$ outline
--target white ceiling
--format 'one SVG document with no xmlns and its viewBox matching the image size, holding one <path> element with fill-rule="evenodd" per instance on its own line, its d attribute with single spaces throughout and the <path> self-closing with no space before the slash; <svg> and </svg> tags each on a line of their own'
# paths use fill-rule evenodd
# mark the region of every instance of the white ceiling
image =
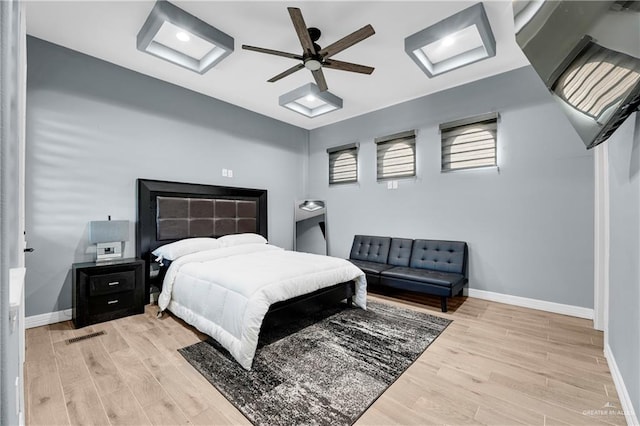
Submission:
<svg viewBox="0 0 640 426">
<path fill-rule="evenodd" d="M 154 5 L 154 1 L 27 1 L 27 30 L 28 34 L 186 88 L 306 129 L 312 129 L 432 93 L 527 65 L 527 61 L 515 42 L 511 1 L 484 1 L 485 8 L 497 43 L 497 56 L 429 79 L 404 52 L 404 38 L 476 3 L 472 1 L 372 1 L 268 1 L 171 1 L 176 5 L 235 38 L 235 51 L 207 73 L 200 75 L 136 50 L 136 36 Z M 302 70 L 275 83 L 265 81 L 295 64 L 295 60 L 242 50 L 241 45 L 246 44 L 299 54 L 302 50 L 287 11 L 290 5 L 301 9 L 307 25 L 321 28 L 322 36 L 318 42 L 323 47 L 367 24 L 374 26 L 376 34 L 336 55 L 335 59 L 376 67 L 371 76 L 328 69 L 324 70 L 330 92 L 344 99 L 344 109 L 314 118 L 308 118 L 278 106 L 278 97 L 313 80 L 310 71 Z"/>
</svg>

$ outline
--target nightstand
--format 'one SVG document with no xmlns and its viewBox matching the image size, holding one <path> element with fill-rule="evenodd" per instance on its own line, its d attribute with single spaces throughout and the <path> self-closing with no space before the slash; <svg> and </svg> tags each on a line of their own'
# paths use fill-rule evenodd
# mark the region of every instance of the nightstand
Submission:
<svg viewBox="0 0 640 426">
<path fill-rule="evenodd" d="M 144 305 L 145 283 L 143 274 L 144 260 L 130 258 L 104 262 L 95 262 L 75 263 L 72 270 L 73 284 L 73 321 L 76 328 L 135 314 L 144 313 Z"/>
</svg>

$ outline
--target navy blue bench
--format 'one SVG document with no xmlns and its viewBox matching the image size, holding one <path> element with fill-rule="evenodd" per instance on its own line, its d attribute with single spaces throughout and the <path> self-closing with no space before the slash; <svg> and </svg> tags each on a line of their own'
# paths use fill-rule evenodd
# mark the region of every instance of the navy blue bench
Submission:
<svg viewBox="0 0 640 426">
<path fill-rule="evenodd" d="M 395 288 L 438 296 L 440 296 L 442 313 L 447 311 L 447 297 L 452 297 L 462 293 L 463 286 L 468 283 L 468 247 L 466 242 L 418 239 L 414 240 L 409 239 L 360 235 L 355 234 L 349 260 L 365 272 L 368 284 Z"/>
</svg>

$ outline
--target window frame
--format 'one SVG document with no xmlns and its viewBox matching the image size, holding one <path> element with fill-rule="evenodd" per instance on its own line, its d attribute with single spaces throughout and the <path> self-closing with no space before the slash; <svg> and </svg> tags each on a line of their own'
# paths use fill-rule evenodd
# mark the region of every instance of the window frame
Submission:
<svg viewBox="0 0 640 426">
<path fill-rule="evenodd" d="M 359 143 L 356 142 L 335 147 L 329 148 L 326 151 L 328 155 L 328 180 L 329 186 L 351 184 L 358 183 L 359 179 L 358 172 L 358 159 Z M 353 170 L 355 176 L 353 179 L 347 180 L 332 181 L 332 175 L 335 165 L 335 161 L 342 153 L 353 152 L 355 170 Z M 332 158 L 334 159 L 332 164 Z"/>
<path fill-rule="evenodd" d="M 376 182 L 382 182 L 392 180 L 417 178 L 417 165 L 416 142 L 416 138 L 417 134 L 416 130 L 410 130 L 382 137 L 375 138 L 376 150 Z M 384 166 L 383 162 L 384 158 L 384 153 L 381 159 L 381 152 L 388 152 L 395 144 L 408 143 L 412 152 L 412 172 L 390 176 L 384 176 Z M 388 145 L 388 149 L 384 150 L 384 145 Z"/>
<path fill-rule="evenodd" d="M 447 173 L 451 172 L 484 169 L 498 168 L 498 131 L 500 115 L 496 112 L 478 115 L 441 124 L 439 125 L 440 137 L 440 169 L 441 173 Z M 445 155 L 445 149 L 455 144 L 444 144 L 453 136 L 447 136 L 456 131 L 463 130 L 468 127 L 470 128 L 479 125 L 487 125 L 488 129 L 484 131 L 492 132 L 493 138 L 493 148 L 494 152 L 493 159 L 493 164 L 466 166 L 468 167 L 445 168 L 445 164 L 450 165 L 457 162 L 465 161 L 466 160 L 451 161 L 445 162 L 445 156 L 452 157 L 451 153 Z M 476 159 L 469 159 L 468 161 L 478 160 Z"/>
</svg>

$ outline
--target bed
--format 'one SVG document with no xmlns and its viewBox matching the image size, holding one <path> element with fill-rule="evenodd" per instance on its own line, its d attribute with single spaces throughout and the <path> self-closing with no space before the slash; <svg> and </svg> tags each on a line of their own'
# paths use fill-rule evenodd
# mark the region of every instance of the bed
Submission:
<svg viewBox="0 0 640 426">
<path fill-rule="evenodd" d="M 162 290 L 158 302 L 161 311 L 166 309 L 215 339 L 246 369 L 250 369 L 261 329 L 269 319 L 279 314 L 296 315 L 308 308 L 344 300 L 355 301 L 356 305 L 366 309 L 366 280 L 362 271 L 343 259 L 289 251 L 267 244 L 267 190 L 262 190 L 139 179 L 136 251 L 137 256 L 145 261 L 145 271 L 147 279 L 146 292 L 148 297 L 152 286 Z M 168 247 L 192 245 L 199 239 L 209 244 L 173 260 L 168 267 L 161 254 L 160 261 L 166 267 L 158 268 L 158 253 Z"/>
</svg>

